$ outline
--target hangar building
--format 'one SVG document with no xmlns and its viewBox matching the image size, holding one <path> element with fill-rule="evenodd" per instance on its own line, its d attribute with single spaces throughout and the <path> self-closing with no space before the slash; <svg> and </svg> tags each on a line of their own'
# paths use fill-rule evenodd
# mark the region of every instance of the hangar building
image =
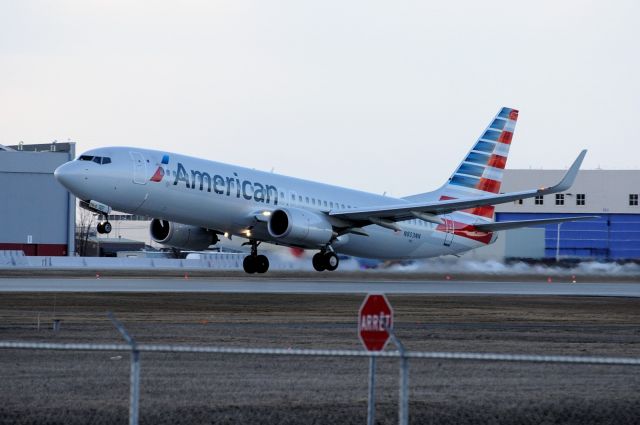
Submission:
<svg viewBox="0 0 640 425">
<path fill-rule="evenodd" d="M 560 257 L 583 258 L 606 260 L 640 259 L 640 208 L 639 204 L 640 184 L 640 170 L 581 170 L 569 192 L 532 198 L 496 206 L 496 221 L 504 221 L 587 215 L 598 215 L 599 219 L 549 225 L 545 226 L 545 257 L 554 258 L 558 249 Z M 559 182 L 566 171 L 560 170 L 513 170 L 505 169 L 501 192 L 507 192 L 531 189 L 531 185 L 550 186 Z"/>
<path fill-rule="evenodd" d="M 0 186 L 3 200 L 0 204 L 0 250 L 22 250 L 26 255 L 53 256 L 74 255 L 75 210 L 75 198 L 54 179 L 53 172 L 57 167 L 75 157 L 75 143 L 41 144 L 9 146 L 0 146 Z"/>
</svg>

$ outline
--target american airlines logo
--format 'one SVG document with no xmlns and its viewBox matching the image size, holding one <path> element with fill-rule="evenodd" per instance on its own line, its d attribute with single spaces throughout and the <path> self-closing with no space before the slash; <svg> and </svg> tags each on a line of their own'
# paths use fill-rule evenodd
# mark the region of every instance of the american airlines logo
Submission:
<svg viewBox="0 0 640 425">
<path fill-rule="evenodd" d="M 201 191 L 214 192 L 220 195 L 233 196 L 259 202 L 278 204 L 279 196 L 279 192 L 276 186 L 248 180 L 241 180 L 236 172 L 233 173 L 233 177 L 216 174 L 212 175 L 206 172 L 192 169 L 188 172 L 182 163 L 178 162 L 177 169 L 174 173 L 174 177 L 173 185 L 178 186 L 182 181 L 187 189 L 197 189 Z M 169 161 L 169 155 L 164 155 L 158 168 L 149 181 L 158 182 L 162 181 L 165 175 L 165 170 L 163 165 L 168 165 Z M 166 173 L 170 173 L 167 169 Z"/>
<path fill-rule="evenodd" d="M 169 161 L 169 155 L 164 154 L 162 158 L 161 163 L 158 167 L 158 168 L 151 178 L 150 181 L 155 182 L 161 182 L 164 176 L 164 170 L 163 165 L 168 165 Z"/>
</svg>

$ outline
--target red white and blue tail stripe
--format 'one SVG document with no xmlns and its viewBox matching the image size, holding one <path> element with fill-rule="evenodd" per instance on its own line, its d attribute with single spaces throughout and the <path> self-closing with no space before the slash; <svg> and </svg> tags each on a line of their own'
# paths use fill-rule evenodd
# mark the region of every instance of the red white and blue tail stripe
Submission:
<svg viewBox="0 0 640 425">
<path fill-rule="evenodd" d="M 441 200 L 466 198 L 499 193 L 504 171 L 518 116 L 518 111 L 514 109 L 503 107 L 491 122 L 447 182 L 439 191 Z M 463 211 L 470 214 L 489 218 L 493 218 L 494 206 L 487 206 Z"/>
</svg>

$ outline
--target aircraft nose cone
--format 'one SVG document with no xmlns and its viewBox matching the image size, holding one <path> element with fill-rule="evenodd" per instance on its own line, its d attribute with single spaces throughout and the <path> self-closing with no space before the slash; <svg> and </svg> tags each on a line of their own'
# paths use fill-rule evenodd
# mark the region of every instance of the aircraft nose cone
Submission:
<svg viewBox="0 0 640 425">
<path fill-rule="evenodd" d="M 69 190 L 73 192 L 79 187 L 83 180 L 81 172 L 76 165 L 72 162 L 68 162 L 56 168 L 54 172 L 54 176 L 58 182 L 59 182 Z"/>
</svg>

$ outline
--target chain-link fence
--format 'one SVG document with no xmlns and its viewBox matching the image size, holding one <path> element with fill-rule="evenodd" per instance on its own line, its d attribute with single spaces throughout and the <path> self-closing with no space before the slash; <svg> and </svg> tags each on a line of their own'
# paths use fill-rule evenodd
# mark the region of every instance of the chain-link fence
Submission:
<svg viewBox="0 0 640 425">
<path fill-rule="evenodd" d="M 139 417 L 143 424 L 212 423 L 367 423 L 368 352 L 354 350 L 245 349 L 203 346 L 139 345 L 140 377 Z M 423 352 L 409 352 L 409 423 L 457 424 L 486 423 L 504 424 L 583 423 L 613 424 L 635 423 L 640 411 L 640 377 L 638 370 L 640 358 L 577 357 Z M 120 344 L 69 344 L 0 342 L 4 378 L 0 423 L 126 423 L 131 412 L 130 402 L 131 347 Z M 376 423 L 397 423 L 399 406 L 399 352 L 386 351 L 378 354 L 376 372 Z"/>
</svg>

